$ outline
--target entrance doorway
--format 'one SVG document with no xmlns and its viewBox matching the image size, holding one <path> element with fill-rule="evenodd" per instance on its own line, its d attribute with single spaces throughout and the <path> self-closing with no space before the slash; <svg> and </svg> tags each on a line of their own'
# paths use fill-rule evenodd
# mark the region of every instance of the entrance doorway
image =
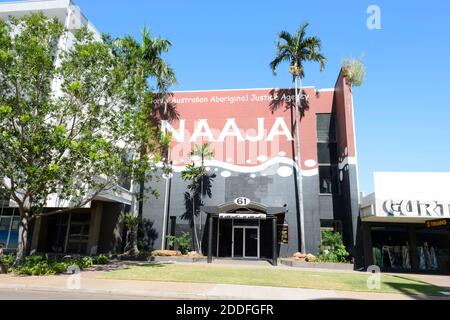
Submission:
<svg viewBox="0 0 450 320">
<path fill-rule="evenodd" d="M 258 259 L 260 258 L 260 230 L 259 226 L 233 226 L 232 239 L 232 258 Z"/>
</svg>

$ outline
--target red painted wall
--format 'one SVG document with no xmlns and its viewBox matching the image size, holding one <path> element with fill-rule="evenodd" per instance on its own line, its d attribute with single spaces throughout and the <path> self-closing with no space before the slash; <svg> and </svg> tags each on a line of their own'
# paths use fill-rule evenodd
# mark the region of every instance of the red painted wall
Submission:
<svg viewBox="0 0 450 320">
<path fill-rule="evenodd" d="M 176 103 L 179 114 L 185 125 L 184 142 L 175 141 L 175 134 L 171 147 L 171 156 L 174 166 L 183 166 L 191 161 L 189 153 L 196 143 L 210 143 L 214 150 L 215 156 L 215 166 L 219 162 L 241 167 L 254 167 L 259 166 L 271 160 L 282 158 L 287 161 L 294 159 L 293 141 L 286 134 L 276 135 L 274 141 L 266 141 L 274 124 L 278 121 L 277 129 L 282 131 L 284 122 L 295 139 L 295 133 L 292 129 L 294 116 L 289 106 L 295 101 L 294 90 L 288 89 L 279 90 L 273 89 L 250 89 L 244 90 L 175 92 L 170 102 Z M 340 149 L 344 150 L 348 143 L 348 152 L 350 156 L 354 155 L 353 125 L 351 121 L 351 92 L 340 75 L 336 85 L 336 92 L 332 89 L 319 91 L 311 87 L 305 88 L 303 93 L 308 96 L 309 108 L 304 110 L 304 116 L 301 121 L 300 127 L 302 160 L 302 170 L 317 170 L 317 150 L 316 113 L 337 113 L 340 131 L 338 136 L 343 138 L 340 144 Z M 194 133 L 196 126 L 201 119 L 206 119 L 214 139 L 218 139 L 228 119 L 234 119 L 241 135 L 245 140 L 245 136 L 256 137 L 258 132 L 258 118 L 264 118 L 264 132 L 262 141 L 239 141 L 236 136 L 226 137 L 223 142 L 211 141 L 210 137 L 204 136 L 198 137 L 195 142 L 189 141 Z M 169 125 L 180 135 L 180 121 L 175 121 Z M 309 162 L 309 166 L 305 165 L 306 160 L 313 160 L 316 164 Z M 278 101 L 276 110 L 272 107 Z M 202 134 L 207 135 L 205 130 L 201 130 Z"/>
</svg>

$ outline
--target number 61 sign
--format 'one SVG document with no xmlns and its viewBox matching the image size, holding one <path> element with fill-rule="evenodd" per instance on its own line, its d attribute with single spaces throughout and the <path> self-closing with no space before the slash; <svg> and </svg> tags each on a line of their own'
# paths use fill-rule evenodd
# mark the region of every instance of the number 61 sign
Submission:
<svg viewBox="0 0 450 320">
<path fill-rule="evenodd" d="M 238 197 L 240 198 L 236 198 L 234 201 L 235 204 L 241 206 L 249 205 L 250 203 L 250 199 L 243 197 Z"/>
</svg>

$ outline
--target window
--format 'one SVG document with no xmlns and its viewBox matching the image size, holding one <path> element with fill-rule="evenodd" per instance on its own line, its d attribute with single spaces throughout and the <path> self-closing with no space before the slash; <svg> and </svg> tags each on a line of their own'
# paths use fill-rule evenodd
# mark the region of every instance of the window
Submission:
<svg viewBox="0 0 450 320">
<path fill-rule="evenodd" d="M 336 164 L 338 163 L 338 159 L 337 144 L 335 143 L 319 143 L 317 144 L 318 152 L 318 163 L 321 164 Z"/>
<path fill-rule="evenodd" d="M 321 165 L 323 166 L 319 166 L 319 173 L 320 193 L 323 194 L 334 194 L 339 192 L 338 187 L 338 173 L 337 175 L 338 170 L 337 166 L 330 166 L 332 165 L 325 166 Z"/>
<path fill-rule="evenodd" d="M 5 249 L 17 249 L 18 243 L 18 234 L 20 219 L 16 210 L 14 209 L 11 211 L 9 208 L 9 212 L 5 212 L 7 210 L 2 210 L 3 212 L 0 212 L 0 242 Z"/>
<path fill-rule="evenodd" d="M 86 253 L 89 236 L 90 216 L 92 215 L 85 213 L 80 214 L 72 214 L 70 224 L 70 228 L 68 237 L 67 252 L 69 253 L 82 254 Z"/>
<path fill-rule="evenodd" d="M 320 194 L 333 194 L 339 192 L 338 167 L 338 149 L 336 141 L 336 116 L 333 114 L 317 114 L 317 156 L 319 167 L 319 176 Z"/>
<path fill-rule="evenodd" d="M 317 114 L 317 119 L 316 117 L 317 123 L 317 136 L 318 142 L 336 142 L 336 116 L 333 114 Z"/>
</svg>

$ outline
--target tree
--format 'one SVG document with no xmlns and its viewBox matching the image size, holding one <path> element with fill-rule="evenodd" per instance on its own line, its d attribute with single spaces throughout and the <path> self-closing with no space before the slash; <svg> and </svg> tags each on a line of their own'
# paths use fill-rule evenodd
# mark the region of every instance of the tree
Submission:
<svg viewBox="0 0 450 320">
<path fill-rule="evenodd" d="M 175 104 L 169 102 L 169 97 L 172 94 L 168 92 L 169 87 L 177 82 L 174 70 L 168 65 L 162 57 L 163 54 L 168 52 L 171 46 L 170 41 L 161 37 L 153 38 L 149 30 L 145 26 L 141 32 L 141 42 L 136 41 L 133 37 L 129 36 L 112 40 L 108 37 L 107 41 L 112 44 L 117 55 L 124 55 L 127 57 L 125 65 L 129 68 L 136 70 L 138 78 L 145 79 L 147 83 L 151 80 L 156 81 L 157 92 L 153 92 L 149 87 L 145 92 L 143 99 L 139 102 L 145 105 L 145 109 L 149 110 L 148 119 L 150 125 L 154 127 L 161 128 L 161 120 L 173 120 L 178 119 L 178 115 Z M 163 173 L 170 174 L 171 170 L 169 162 L 169 151 L 170 135 L 163 134 L 166 143 L 162 144 L 163 148 L 159 152 L 164 155 L 165 160 Z M 142 215 L 143 200 L 145 195 L 145 180 L 143 176 L 138 182 L 139 182 L 139 215 Z M 165 197 L 168 197 L 168 193 L 169 179 L 166 179 L 166 188 Z M 163 225 L 166 226 L 166 207 L 165 209 Z M 165 226 L 163 228 L 163 239 L 165 239 Z M 132 81 L 130 87 L 134 86 L 136 82 Z M 142 153 L 146 152 L 143 148 Z"/>
<path fill-rule="evenodd" d="M 309 25 L 306 21 L 298 29 L 294 35 L 286 31 L 282 31 L 278 34 L 277 49 L 276 55 L 269 65 L 275 76 L 277 73 L 277 68 L 282 62 L 286 62 L 290 63 L 290 72 L 293 76 L 293 81 L 295 84 L 295 119 L 296 143 L 299 185 L 299 209 L 301 233 L 301 251 L 306 252 L 304 219 L 302 175 L 301 172 L 302 164 L 301 160 L 300 139 L 299 125 L 301 112 L 300 107 L 302 103 L 300 95 L 302 85 L 300 80 L 305 76 L 303 66 L 306 61 L 319 62 L 321 72 L 325 67 L 326 59 L 321 52 L 321 40 L 315 36 L 307 37 L 306 30 Z"/>
<path fill-rule="evenodd" d="M 190 154 L 191 157 L 196 157 L 200 158 L 200 166 L 204 168 L 204 164 L 205 160 L 208 160 L 214 157 L 214 153 L 211 148 L 209 144 L 205 143 L 201 144 L 196 144 Z M 204 183 L 204 179 L 206 171 L 204 171 L 204 173 L 200 178 L 200 192 L 201 202 L 203 206 L 203 198 L 208 189 L 204 188 L 203 189 Z M 200 214 L 200 222 L 199 227 L 201 233 L 202 227 L 202 217 Z"/>
<path fill-rule="evenodd" d="M 73 46 L 67 50 L 58 45 L 68 32 L 56 19 L 49 19 L 40 14 L 33 14 L 20 18 L 12 18 L 7 22 L 0 20 L 0 168 L 0 193 L 8 196 L 17 203 L 21 218 L 17 256 L 18 264 L 28 252 L 28 235 L 30 223 L 35 219 L 45 216 L 64 213 L 86 206 L 101 193 L 118 190 L 120 183 L 145 176 L 150 179 L 156 170 L 156 163 L 161 160 L 157 152 L 162 144 L 166 143 L 158 128 L 149 125 L 148 118 L 150 111 L 142 101 L 148 85 L 138 66 L 125 51 L 118 51 L 107 41 L 97 41 L 85 27 L 75 32 Z M 45 209 L 50 195 L 56 195 L 63 205 L 54 210 Z"/>
<path fill-rule="evenodd" d="M 211 198 L 212 194 L 212 181 L 215 177 L 215 174 L 208 174 L 204 165 L 205 160 L 213 157 L 214 154 L 209 144 L 202 144 L 200 145 L 195 145 L 193 150 L 189 153 L 192 157 L 198 157 L 199 161 L 197 166 L 196 163 L 195 158 L 192 164 L 188 164 L 181 174 L 182 180 L 191 182 L 189 183 L 188 188 L 190 192 L 185 194 L 185 201 L 187 204 L 187 211 L 191 214 L 184 215 L 192 220 L 193 231 L 198 251 L 202 252 L 201 242 L 198 236 L 196 218 L 198 207 L 204 205 L 203 200 L 203 196 L 207 195 Z M 200 222 L 200 233 L 201 231 L 201 226 L 202 222 Z"/>
<path fill-rule="evenodd" d="M 138 228 L 140 220 L 139 217 L 131 213 L 129 213 L 123 216 L 123 220 L 124 224 L 127 229 L 127 238 L 126 253 L 124 254 L 128 255 L 135 256 L 139 254 L 137 239 Z"/>
<path fill-rule="evenodd" d="M 200 177 L 204 176 L 205 172 L 205 168 L 202 166 L 197 166 L 193 163 L 186 165 L 185 169 L 181 172 L 181 176 L 184 181 L 189 181 L 190 183 L 188 186 L 189 192 L 185 194 L 186 208 L 188 213 L 190 210 L 190 214 L 186 215 L 191 219 L 191 223 L 193 230 L 194 238 L 196 242 L 197 250 L 201 253 L 201 246 L 197 232 L 197 224 L 195 219 L 197 214 L 196 208 L 200 205 L 201 201 L 199 198 Z M 189 199 L 190 203 L 186 201 Z"/>
</svg>

